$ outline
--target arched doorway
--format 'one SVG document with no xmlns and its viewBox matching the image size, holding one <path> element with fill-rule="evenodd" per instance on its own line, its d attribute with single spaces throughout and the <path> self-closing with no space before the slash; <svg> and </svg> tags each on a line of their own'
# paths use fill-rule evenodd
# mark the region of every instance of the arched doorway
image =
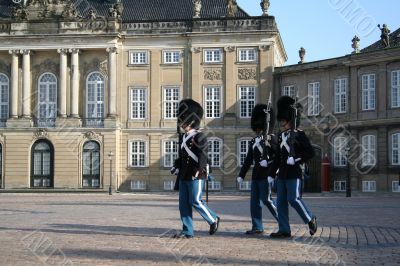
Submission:
<svg viewBox="0 0 400 266">
<path fill-rule="evenodd" d="M 54 151 L 53 147 L 51 143 L 45 140 L 38 140 L 33 146 L 31 152 L 31 159 L 32 163 L 31 172 L 31 187 L 36 188 L 46 188 L 54 186 Z"/>
<path fill-rule="evenodd" d="M 84 144 L 83 149 L 83 158 L 82 187 L 84 188 L 100 188 L 100 146 L 97 142 L 93 141 L 89 141 Z"/>
<path fill-rule="evenodd" d="M 306 178 L 305 181 L 304 188 L 304 192 L 321 192 L 321 174 L 322 152 L 320 147 L 313 145 L 315 155 L 312 159 L 308 164 L 309 170 L 309 178 Z"/>
</svg>

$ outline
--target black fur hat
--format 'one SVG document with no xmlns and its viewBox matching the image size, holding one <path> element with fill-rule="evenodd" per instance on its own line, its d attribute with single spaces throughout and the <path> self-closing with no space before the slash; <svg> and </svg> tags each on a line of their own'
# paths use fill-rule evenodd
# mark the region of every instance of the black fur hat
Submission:
<svg viewBox="0 0 400 266">
<path fill-rule="evenodd" d="M 258 104 L 253 108 L 252 112 L 251 121 L 251 127 L 254 132 L 258 129 L 260 129 L 264 131 L 264 133 L 267 128 L 267 116 L 266 111 L 268 108 L 268 106 L 264 104 Z M 269 111 L 270 117 L 270 122 L 269 131 L 271 131 L 266 133 L 270 133 L 273 129 L 275 120 L 274 112 L 272 108 L 271 107 Z"/>
<path fill-rule="evenodd" d="M 295 110 L 293 105 L 295 104 L 295 100 L 291 97 L 287 96 L 282 96 L 278 99 L 277 106 L 278 111 L 277 116 L 277 121 L 286 120 L 291 122 L 295 114 Z M 298 113 L 296 122 L 297 126 L 300 124 L 300 120 L 302 108 L 301 104 L 297 103 L 297 105 L 296 105 Z"/>
<path fill-rule="evenodd" d="M 193 128 L 198 129 L 200 125 L 200 120 L 202 119 L 203 113 L 203 109 L 199 103 L 191 99 L 185 99 L 180 101 L 178 109 L 178 121 L 179 125 L 183 125 L 187 126 L 189 125 Z"/>
</svg>

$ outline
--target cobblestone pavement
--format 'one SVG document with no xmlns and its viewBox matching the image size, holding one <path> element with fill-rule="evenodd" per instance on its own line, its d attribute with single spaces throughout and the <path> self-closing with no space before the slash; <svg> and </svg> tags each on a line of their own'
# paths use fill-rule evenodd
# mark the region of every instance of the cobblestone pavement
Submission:
<svg viewBox="0 0 400 266">
<path fill-rule="evenodd" d="M 111 196 L 100 194 L 0 194 L 0 265 L 198 265 L 202 264 L 215 265 L 392 265 L 400 265 L 400 197 L 364 196 L 348 198 L 336 195 L 320 197 L 307 195 L 304 200 L 318 217 L 319 229 L 315 236 L 310 237 L 306 225 L 302 224 L 297 214 L 290 210 L 293 238 L 284 240 L 275 240 L 268 237 L 269 233 L 276 229 L 276 224 L 271 215 L 264 208 L 264 223 L 267 234 L 255 237 L 246 236 L 243 232 L 250 229 L 249 200 L 248 195 L 222 194 L 210 194 L 210 205 L 221 217 L 220 230 L 213 236 L 208 235 L 209 227 L 196 212 L 195 217 L 195 239 L 176 240 L 170 237 L 175 231 L 179 231 L 181 226 L 178 209 L 176 194 L 119 194 Z"/>
</svg>

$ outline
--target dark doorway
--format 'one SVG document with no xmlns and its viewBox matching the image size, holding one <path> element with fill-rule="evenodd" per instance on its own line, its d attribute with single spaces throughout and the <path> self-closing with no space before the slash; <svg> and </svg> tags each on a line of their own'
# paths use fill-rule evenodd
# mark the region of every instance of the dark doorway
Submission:
<svg viewBox="0 0 400 266">
<path fill-rule="evenodd" d="M 89 141 L 84 144 L 83 149 L 83 165 L 82 188 L 100 188 L 100 146 L 97 142 L 93 141 Z"/>
<path fill-rule="evenodd" d="M 308 163 L 309 173 L 309 177 L 305 179 L 304 190 L 306 192 L 321 192 L 321 177 L 322 179 L 321 173 L 322 153 L 321 148 L 318 147 L 313 145 L 315 155 L 312 160 Z"/>
<path fill-rule="evenodd" d="M 54 151 L 53 147 L 51 143 L 45 140 L 39 140 L 33 145 L 31 158 L 32 162 L 31 173 L 31 187 L 36 188 L 48 188 L 54 186 Z"/>
</svg>

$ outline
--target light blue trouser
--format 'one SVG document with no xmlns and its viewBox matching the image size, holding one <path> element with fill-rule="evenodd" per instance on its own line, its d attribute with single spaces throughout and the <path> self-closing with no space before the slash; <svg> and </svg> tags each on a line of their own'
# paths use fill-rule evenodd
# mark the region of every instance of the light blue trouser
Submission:
<svg viewBox="0 0 400 266">
<path fill-rule="evenodd" d="M 179 191 L 179 206 L 180 214 L 183 225 L 183 229 L 182 233 L 193 236 L 194 235 L 193 228 L 192 207 L 206 220 L 209 225 L 213 224 L 216 220 L 216 215 L 201 199 L 203 191 L 205 180 L 196 179 L 192 181 L 186 181 L 180 180 Z"/>
<path fill-rule="evenodd" d="M 313 215 L 300 197 L 302 188 L 301 184 L 302 180 L 298 178 L 296 179 L 290 179 L 284 180 L 280 179 L 276 180 L 277 184 L 277 205 L 278 213 L 279 221 L 278 219 L 279 227 L 279 232 L 287 233 L 291 232 L 290 227 L 289 221 L 289 217 L 288 202 L 295 209 L 305 223 L 311 222 Z"/>
<path fill-rule="evenodd" d="M 266 178 L 261 180 L 252 180 L 251 187 L 251 194 L 250 205 L 252 224 L 252 230 L 264 230 L 262 219 L 262 206 L 265 205 L 269 210 L 275 219 L 278 220 L 278 215 L 276 206 L 271 197 L 271 189 Z"/>
</svg>

